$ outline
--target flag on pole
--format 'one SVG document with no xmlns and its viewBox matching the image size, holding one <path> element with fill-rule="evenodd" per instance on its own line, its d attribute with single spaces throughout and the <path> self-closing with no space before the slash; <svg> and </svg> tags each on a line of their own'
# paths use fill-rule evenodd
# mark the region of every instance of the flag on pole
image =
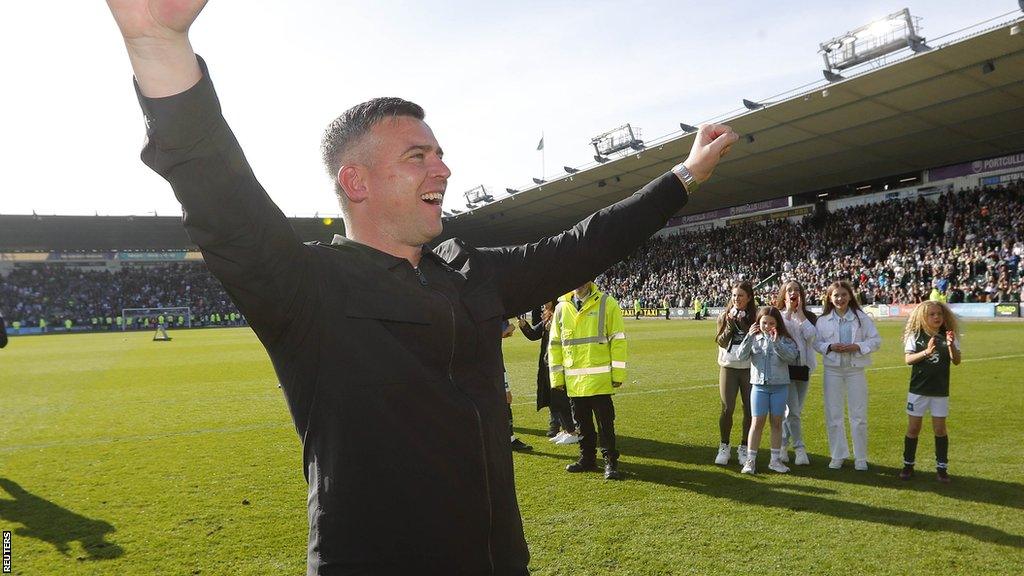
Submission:
<svg viewBox="0 0 1024 576">
<path fill-rule="evenodd" d="M 543 134 L 537 146 L 536 150 L 539 151 L 543 151 L 544 149 L 544 137 Z"/>
</svg>

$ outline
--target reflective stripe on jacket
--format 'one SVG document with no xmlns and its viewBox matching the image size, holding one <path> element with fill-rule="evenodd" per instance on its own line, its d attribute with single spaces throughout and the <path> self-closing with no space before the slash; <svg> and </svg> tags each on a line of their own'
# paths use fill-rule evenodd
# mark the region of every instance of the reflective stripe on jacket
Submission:
<svg viewBox="0 0 1024 576">
<path fill-rule="evenodd" d="M 626 377 L 626 342 L 621 309 L 614 298 L 593 288 L 591 292 L 583 301 L 578 312 L 570 296 L 562 296 L 553 314 L 551 337 L 549 341 L 549 367 L 552 387 L 565 386 L 569 397 L 591 396 L 615 393 L 611 382 L 624 382 Z"/>
</svg>

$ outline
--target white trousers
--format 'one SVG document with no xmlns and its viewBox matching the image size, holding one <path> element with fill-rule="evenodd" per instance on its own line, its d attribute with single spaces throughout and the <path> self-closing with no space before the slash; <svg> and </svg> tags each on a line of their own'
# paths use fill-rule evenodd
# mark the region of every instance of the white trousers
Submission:
<svg viewBox="0 0 1024 576">
<path fill-rule="evenodd" d="M 802 431 L 801 414 L 809 388 L 809 381 L 791 381 L 789 386 L 786 411 L 782 427 L 783 441 L 783 448 L 791 443 L 794 448 L 805 448 Z"/>
<path fill-rule="evenodd" d="M 825 366 L 823 379 L 824 413 L 831 459 L 846 459 L 850 456 L 845 429 L 843 404 L 845 395 L 848 412 L 855 460 L 867 462 L 867 385 L 864 368 Z"/>
</svg>

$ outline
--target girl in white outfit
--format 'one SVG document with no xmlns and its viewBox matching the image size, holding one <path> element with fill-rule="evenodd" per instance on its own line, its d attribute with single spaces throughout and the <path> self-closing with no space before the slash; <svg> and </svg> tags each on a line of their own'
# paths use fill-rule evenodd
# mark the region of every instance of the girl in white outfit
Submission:
<svg viewBox="0 0 1024 576">
<path fill-rule="evenodd" d="M 781 285 L 775 305 L 781 312 L 786 329 L 798 345 L 799 355 L 797 365 L 806 368 L 806 373 L 793 378 L 790 383 L 785 416 L 782 426 L 783 441 L 781 459 L 784 463 L 789 461 L 788 446 L 792 444 L 794 451 L 794 464 L 801 466 L 810 465 L 802 433 L 801 415 L 809 388 L 809 379 L 817 364 L 815 349 L 817 334 L 816 326 L 817 316 L 806 308 L 806 296 L 803 286 L 794 279 Z M 792 371 L 790 376 L 794 376 L 796 372 Z"/>
<path fill-rule="evenodd" d="M 855 470 L 862 471 L 868 470 L 867 441 L 867 384 L 864 369 L 872 363 L 871 354 L 881 347 L 881 338 L 872 320 L 861 309 L 855 298 L 852 286 L 847 281 L 836 281 L 827 289 L 823 312 L 816 325 L 818 336 L 815 347 L 822 356 L 824 371 L 823 380 L 824 410 L 831 460 L 828 468 L 839 470 L 849 455 L 843 415 L 843 397 L 846 396 L 853 447 Z"/>
</svg>

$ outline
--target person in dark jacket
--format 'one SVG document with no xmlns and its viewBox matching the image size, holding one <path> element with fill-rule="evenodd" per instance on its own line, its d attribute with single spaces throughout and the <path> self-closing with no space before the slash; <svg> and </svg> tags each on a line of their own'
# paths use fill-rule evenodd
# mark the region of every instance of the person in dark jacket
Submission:
<svg viewBox="0 0 1024 576">
<path fill-rule="evenodd" d="M 527 321 L 524 317 L 519 317 L 519 324 L 522 334 L 531 341 L 540 341 L 540 349 L 538 357 L 538 364 L 536 402 L 536 407 L 538 411 L 545 407 L 549 408 L 550 416 L 547 437 L 554 439 L 561 435 L 570 434 L 575 435 L 576 427 L 572 415 L 569 400 L 564 389 L 551 389 L 547 352 L 551 321 L 555 302 L 551 301 L 544 304 L 541 309 L 536 309 L 531 312 L 531 321 Z"/>
<path fill-rule="evenodd" d="M 0 314 L 0 348 L 4 348 L 8 342 L 8 337 L 6 329 L 6 324 L 4 318 L 2 314 Z"/>
<path fill-rule="evenodd" d="M 512 407 L 513 395 L 511 389 L 508 372 L 502 361 L 503 377 L 506 400 L 506 404 L 508 409 L 508 420 L 511 450 L 516 451 L 525 452 L 533 450 L 533 447 L 524 442 L 515 435 Z M 505 339 L 510 337 L 514 334 L 516 325 L 505 319 L 502 324 L 502 338 Z"/>
<path fill-rule="evenodd" d="M 516 497 L 503 384 L 500 336 L 502 320 L 525 312 L 564 293 L 621 260 L 666 223 L 708 177 L 737 136 L 727 127 L 709 124 L 698 131 L 689 157 L 630 197 L 595 214 L 564 233 L 522 246 L 478 249 L 454 238 L 430 250 L 425 247 L 441 233 L 441 206 L 450 171 L 419 106 L 397 98 L 378 98 L 353 107 L 327 127 L 321 150 L 345 219 L 347 238 L 337 236 L 332 244 L 303 244 L 257 180 L 223 115 L 206 65 L 193 51 L 187 33 L 206 0 L 107 0 L 127 46 L 148 131 L 142 161 L 168 181 L 182 205 L 186 231 L 268 352 L 300 438 L 308 490 L 307 574 L 469 574 L 528 575 L 529 556 Z"/>
</svg>

